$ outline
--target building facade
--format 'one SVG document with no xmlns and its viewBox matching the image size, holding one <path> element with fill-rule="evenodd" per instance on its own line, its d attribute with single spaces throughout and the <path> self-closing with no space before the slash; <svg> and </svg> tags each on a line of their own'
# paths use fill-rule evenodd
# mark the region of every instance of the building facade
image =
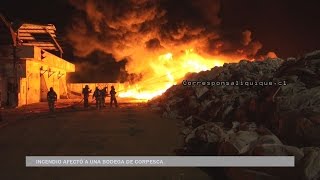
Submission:
<svg viewBox="0 0 320 180">
<path fill-rule="evenodd" d="M 75 72 L 75 65 L 48 51 L 59 51 L 59 54 L 62 54 L 62 50 L 55 38 L 55 29 L 53 25 L 44 25 L 22 24 L 19 29 L 15 31 L 11 28 L 9 23 L 1 15 L 0 30 L 0 90 L 1 104 L 9 106 L 18 106 L 45 101 L 47 98 L 47 93 L 51 86 L 53 87 L 59 98 L 68 98 L 66 76 L 68 72 Z"/>
<path fill-rule="evenodd" d="M 18 67 L 19 87 L 19 91 L 18 95 L 19 101 L 19 105 L 34 103 L 42 101 L 46 101 L 47 97 L 47 93 L 51 86 L 55 90 L 58 96 L 58 99 L 63 98 L 68 98 L 66 76 L 67 72 L 74 72 L 76 67 L 72 64 L 48 52 L 37 47 L 28 47 L 25 51 L 26 54 L 33 55 L 31 56 L 25 56 L 21 58 L 20 63 Z"/>
</svg>

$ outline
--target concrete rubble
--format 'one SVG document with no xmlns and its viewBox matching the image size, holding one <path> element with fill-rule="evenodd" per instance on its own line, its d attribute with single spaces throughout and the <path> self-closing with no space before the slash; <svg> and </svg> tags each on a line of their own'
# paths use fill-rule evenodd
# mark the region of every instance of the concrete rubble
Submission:
<svg viewBox="0 0 320 180">
<path fill-rule="evenodd" d="M 204 86 L 200 85 L 192 86 L 176 85 L 169 89 L 161 96 L 150 101 L 149 104 L 160 111 L 164 118 L 172 118 L 179 119 L 183 122 L 182 133 L 185 138 L 185 146 L 177 152 L 187 155 L 260 155 L 265 156 L 290 155 L 295 156 L 296 164 L 295 170 L 283 168 L 278 169 L 266 168 L 225 168 L 226 175 L 231 179 L 255 179 L 259 178 L 270 179 L 281 179 L 285 178 L 313 180 L 320 178 L 320 131 L 320 51 L 315 51 L 298 58 L 278 59 L 269 59 L 254 62 L 243 60 L 238 63 L 225 64 L 221 67 L 215 67 L 208 71 L 189 74 L 184 79 L 191 81 L 219 81 L 232 82 L 236 81 L 273 82 L 282 82 L 282 85 L 229 85 Z"/>
</svg>

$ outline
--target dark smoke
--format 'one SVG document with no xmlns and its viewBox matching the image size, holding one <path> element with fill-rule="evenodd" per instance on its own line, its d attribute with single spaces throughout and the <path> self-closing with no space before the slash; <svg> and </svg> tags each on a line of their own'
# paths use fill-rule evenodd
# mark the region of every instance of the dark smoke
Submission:
<svg viewBox="0 0 320 180">
<path fill-rule="evenodd" d="M 158 50 L 163 48 L 163 47 L 160 42 L 159 39 L 155 38 L 153 39 L 152 39 L 146 42 L 146 48 L 149 50 Z"/>
<path fill-rule="evenodd" d="M 195 49 L 201 55 L 206 56 L 218 56 L 222 55 L 231 57 L 254 58 L 262 47 L 262 44 L 253 38 L 251 31 L 246 29 L 236 33 L 221 32 L 221 23 L 223 19 L 219 16 L 221 5 L 220 0 L 131 0 L 70 0 L 70 3 L 80 12 L 74 17 L 73 22 L 68 31 L 68 38 L 71 42 L 77 56 L 82 57 L 86 57 L 96 51 L 101 51 L 107 54 L 112 54 L 117 61 L 124 59 L 129 60 L 126 69 L 129 73 L 139 74 L 138 73 L 146 74 L 150 72 L 145 72 L 146 67 L 141 65 L 148 64 L 153 61 L 154 56 L 169 52 L 175 53 L 181 52 L 189 48 Z"/>
<path fill-rule="evenodd" d="M 220 6 L 220 0 L 174 0 L 149 0 L 107 0 L 70 0 L 70 3 L 79 10 L 82 14 L 74 18 L 74 22 L 70 28 L 68 37 L 72 42 L 78 56 L 86 56 L 95 50 L 100 50 L 115 55 L 116 59 L 121 59 L 134 53 L 135 47 L 141 45 L 148 50 L 160 49 L 163 47 L 170 50 L 172 46 L 184 45 L 195 41 L 202 40 L 201 45 L 195 45 L 202 51 L 209 54 L 222 51 L 221 53 L 227 52 L 240 53 L 239 52 L 247 53 L 250 57 L 255 55 L 262 45 L 252 40 L 252 36 L 250 30 L 245 30 L 239 38 L 241 41 L 230 47 L 228 37 L 224 37 L 222 32 L 219 32 L 219 27 L 221 20 L 219 16 Z"/>
</svg>

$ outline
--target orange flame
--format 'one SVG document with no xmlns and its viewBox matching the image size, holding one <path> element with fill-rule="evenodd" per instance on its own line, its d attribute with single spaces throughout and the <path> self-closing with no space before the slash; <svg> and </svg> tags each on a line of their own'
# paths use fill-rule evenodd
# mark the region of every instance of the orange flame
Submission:
<svg viewBox="0 0 320 180">
<path fill-rule="evenodd" d="M 170 52 L 161 55 L 157 57 L 152 61 L 146 61 L 151 63 L 147 65 L 150 67 L 153 73 L 151 76 L 144 76 L 143 80 L 135 84 L 136 85 L 127 86 L 125 91 L 119 91 L 119 97 L 140 99 L 142 101 L 146 101 L 151 99 L 164 93 L 168 89 L 172 86 L 177 84 L 187 73 L 193 72 L 197 72 L 209 70 L 215 66 L 222 66 L 226 60 L 222 61 L 223 57 L 218 58 L 206 58 L 202 56 L 197 53 L 192 49 L 188 49 L 181 55 L 176 56 Z"/>
</svg>

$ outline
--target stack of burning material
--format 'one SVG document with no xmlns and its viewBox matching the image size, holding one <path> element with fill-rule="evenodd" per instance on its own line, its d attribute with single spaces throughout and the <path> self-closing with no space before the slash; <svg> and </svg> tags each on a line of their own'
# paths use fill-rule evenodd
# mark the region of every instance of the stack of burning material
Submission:
<svg viewBox="0 0 320 180">
<path fill-rule="evenodd" d="M 297 179 L 316 179 L 320 177 L 320 149 L 316 147 L 320 146 L 320 51 L 315 51 L 297 59 L 291 58 L 286 60 L 278 59 L 269 59 L 265 61 L 257 62 L 241 61 L 237 64 L 226 64 L 222 67 L 216 67 L 208 71 L 197 74 L 189 74 L 185 79 L 192 81 L 225 81 L 230 82 L 234 81 L 281 82 L 276 85 L 252 86 L 190 86 L 178 85 L 173 87 L 160 97 L 151 101 L 149 105 L 160 108 L 164 118 L 181 118 L 183 123 L 182 133 L 185 137 L 185 147 L 178 152 L 186 154 L 217 155 L 291 155 L 296 157 L 296 166 L 294 171 L 285 169 L 278 170 L 274 169 L 241 169 L 227 168 L 226 173 L 232 180 L 244 174 L 248 177 L 264 176 Z"/>
<path fill-rule="evenodd" d="M 251 82 L 268 81 L 272 80 L 274 74 L 283 61 L 280 59 L 270 59 L 260 62 L 251 62 L 243 60 L 238 63 L 234 63 L 226 64 L 222 67 L 215 67 L 209 71 L 202 72 L 198 74 L 195 73 L 187 75 L 184 84 L 188 81 L 201 82 L 229 83 L 229 85 L 197 85 L 193 86 L 183 85 L 183 84 L 174 86 L 168 90 L 160 97 L 151 101 L 150 103 L 153 107 L 157 106 L 163 108 L 163 117 L 171 117 L 190 118 L 190 116 L 198 116 L 209 121 L 225 121 L 231 118 L 230 115 L 235 109 L 246 105 L 250 99 L 258 97 L 263 87 L 258 86 L 234 85 L 230 85 L 231 82 L 237 83 L 246 82 Z"/>
</svg>

